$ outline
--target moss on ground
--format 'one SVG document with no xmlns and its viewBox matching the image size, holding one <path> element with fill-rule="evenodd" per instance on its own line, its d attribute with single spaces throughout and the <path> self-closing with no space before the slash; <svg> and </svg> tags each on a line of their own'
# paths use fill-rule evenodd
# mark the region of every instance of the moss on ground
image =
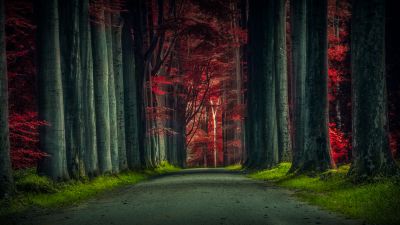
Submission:
<svg viewBox="0 0 400 225">
<path fill-rule="evenodd" d="M 354 184 L 347 179 L 346 175 L 349 169 L 349 165 L 344 165 L 335 170 L 331 170 L 313 177 L 302 175 L 296 176 L 292 174 L 288 174 L 290 167 L 290 163 L 282 163 L 271 169 L 259 171 L 249 174 L 250 178 L 269 181 L 279 186 L 297 190 L 296 195 L 306 201 L 324 208 L 341 213 L 352 218 L 360 219 L 365 221 L 369 224 L 391 225 L 400 224 L 400 190 L 400 185 L 398 179 L 394 178 L 388 179 L 382 179 L 373 183 Z"/>
<path fill-rule="evenodd" d="M 147 179 L 150 177 L 178 171 L 181 170 L 163 161 L 159 167 L 142 171 L 129 171 L 121 173 L 117 175 L 106 175 L 97 177 L 92 180 L 72 181 L 60 183 L 54 182 L 46 177 L 38 176 L 34 169 L 16 171 L 14 176 L 17 193 L 11 200 L 6 200 L 0 201 L 0 217 L 16 213 L 18 213 L 35 208 L 50 208 L 64 206 L 78 203 L 96 195 L 115 188 L 126 185 L 131 185 Z"/>
</svg>

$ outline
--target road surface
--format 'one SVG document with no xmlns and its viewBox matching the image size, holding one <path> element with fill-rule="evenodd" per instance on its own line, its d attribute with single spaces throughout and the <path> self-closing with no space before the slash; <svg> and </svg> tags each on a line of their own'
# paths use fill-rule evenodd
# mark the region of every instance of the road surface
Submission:
<svg viewBox="0 0 400 225">
<path fill-rule="evenodd" d="M 311 224 L 332 225 L 357 225 L 361 222 L 346 219 L 342 216 L 325 211 L 297 200 L 290 191 L 269 185 L 264 182 L 251 180 L 239 172 L 231 172 L 221 169 L 188 169 L 181 172 L 156 178 L 131 186 L 121 188 L 104 194 L 79 205 L 54 211 L 45 215 L 37 215 L 19 220 L 16 224 L 37 225 L 262 225 L 307 225 Z"/>
</svg>

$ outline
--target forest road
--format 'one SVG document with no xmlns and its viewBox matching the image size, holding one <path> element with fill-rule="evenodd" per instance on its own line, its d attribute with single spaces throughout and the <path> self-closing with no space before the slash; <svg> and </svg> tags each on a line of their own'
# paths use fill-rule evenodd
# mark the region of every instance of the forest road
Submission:
<svg viewBox="0 0 400 225">
<path fill-rule="evenodd" d="M 269 185 L 264 182 L 251 180 L 239 172 L 232 172 L 221 169 L 188 169 L 177 173 L 156 178 L 131 186 L 121 188 L 104 194 L 81 204 L 42 215 L 38 215 L 18 222 L 18 224 L 45 225 L 307 225 L 311 224 L 332 225 L 349 225 L 362 224 L 357 221 L 346 219 L 342 216 L 328 212 L 302 202 L 293 197 L 293 192 Z"/>
</svg>

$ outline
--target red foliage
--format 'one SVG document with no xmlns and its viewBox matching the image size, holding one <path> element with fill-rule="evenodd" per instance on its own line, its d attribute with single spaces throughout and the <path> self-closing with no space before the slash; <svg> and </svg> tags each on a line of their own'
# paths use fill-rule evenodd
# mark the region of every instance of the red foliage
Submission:
<svg viewBox="0 0 400 225">
<path fill-rule="evenodd" d="M 329 132 L 331 147 L 331 151 L 333 159 L 336 163 L 344 162 L 348 162 L 349 160 L 349 156 L 348 152 L 351 148 L 350 139 L 343 134 L 343 132 L 336 128 L 335 124 L 330 122 L 329 127 Z"/>
<path fill-rule="evenodd" d="M 35 166 L 38 160 L 47 155 L 38 149 L 39 135 L 38 128 L 41 126 L 47 126 L 46 122 L 37 120 L 37 112 L 27 112 L 23 114 L 11 114 L 9 119 L 10 131 L 11 152 L 11 156 L 13 168 L 17 169 L 30 167 Z"/>
</svg>

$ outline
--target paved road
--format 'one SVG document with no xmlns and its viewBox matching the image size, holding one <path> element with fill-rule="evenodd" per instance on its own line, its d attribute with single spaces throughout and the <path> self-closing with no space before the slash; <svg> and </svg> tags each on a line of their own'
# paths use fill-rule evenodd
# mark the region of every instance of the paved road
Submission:
<svg viewBox="0 0 400 225">
<path fill-rule="evenodd" d="M 230 172 L 220 169 L 189 169 L 175 174 L 157 178 L 132 186 L 109 192 L 85 203 L 45 215 L 38 216 L 18 222 L 18 224 L 47 225 L 260 225 L 307 225 L 311 224 L 334 225 L 354 225 L 359 223 L 319 209 L 296 200 L 289 191 L 246 178 L 243 174 Z"/>
</svg>

